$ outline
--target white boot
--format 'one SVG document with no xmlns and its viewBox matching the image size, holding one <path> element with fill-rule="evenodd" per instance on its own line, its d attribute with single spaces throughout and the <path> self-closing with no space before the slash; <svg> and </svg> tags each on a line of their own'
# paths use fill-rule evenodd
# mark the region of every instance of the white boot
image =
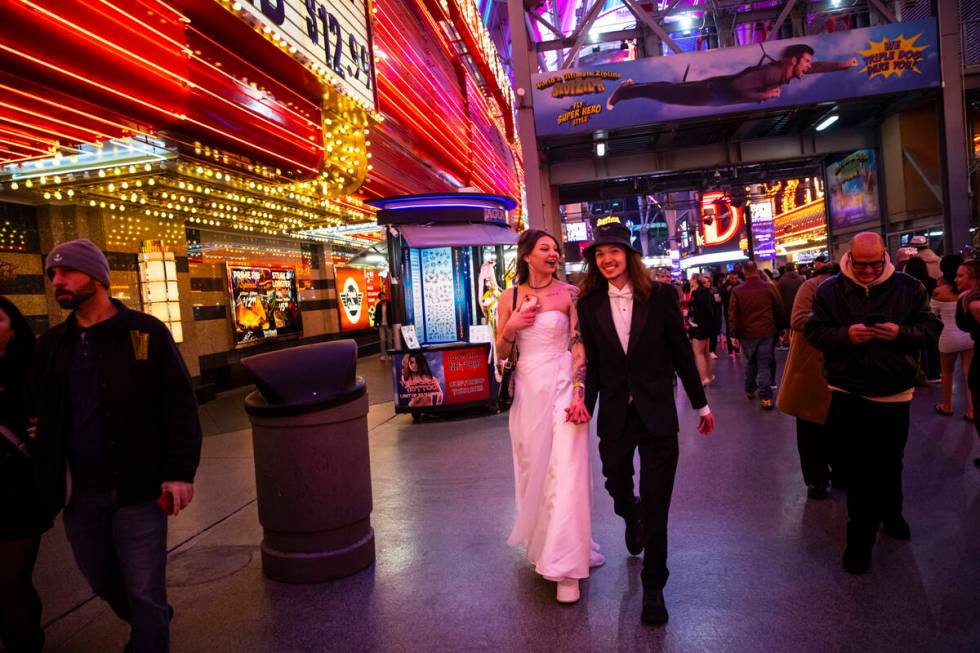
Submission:
<svg viewBox="0 0 980 653">
<path fill-rule="evenodd" d="M 557 584 L 557 602 L 568 604 L 576 603 L 580 598 L 579 583 L 578 579 L 570 578 L 561 579 Z"/>
</svg>

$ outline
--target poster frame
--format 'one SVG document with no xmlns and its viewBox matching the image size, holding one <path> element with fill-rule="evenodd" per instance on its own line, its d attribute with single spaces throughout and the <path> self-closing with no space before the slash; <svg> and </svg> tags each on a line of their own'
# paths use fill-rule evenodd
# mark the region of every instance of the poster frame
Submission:
<svg viewBox="0 0 980 653">
<path fill-rule="evenodd" d="M 225 261 L 225 273 L 227 284 L 227 298 L 229 309 L 229 321 L 231 329 L 232 345 L 232 350 L 249 349 L 269 343 L 291 340 L 300 340 L 303 336 L 303 324 L 301 302 L 299 296 L 299 279 L 296 267 L 292 266 L 278 265 L 240 264 Z M 280 335 L 265 337 L 249 342 L 238 342 L 237 337 L 235 312 L 236 300 L 232 276 L 233 268 L 242 268 L 265 269 L 281 271 L 288 270 L 293 272 L 293 288 L 297 309 L 298 331 Z"/>
</svg>

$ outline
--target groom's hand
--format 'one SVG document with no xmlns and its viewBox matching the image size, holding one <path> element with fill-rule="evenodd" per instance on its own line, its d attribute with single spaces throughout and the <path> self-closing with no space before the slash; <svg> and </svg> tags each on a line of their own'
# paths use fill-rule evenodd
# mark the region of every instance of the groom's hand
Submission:
<svg viewBox="0 0 980 653">
<path fill-rule="evenodd" d="M 700 417 L 697 429 L 703 435 L 708 435 L 714 430 L 715 424 L 714 414 L 709 412 L 708 414 Z"/>
<path fill-rule="evenodd" d="M 575 398 L 566 410 L 566 421 L 578 424 L 588 423 L 592 419 L 582 399 Z"/>
</svg>

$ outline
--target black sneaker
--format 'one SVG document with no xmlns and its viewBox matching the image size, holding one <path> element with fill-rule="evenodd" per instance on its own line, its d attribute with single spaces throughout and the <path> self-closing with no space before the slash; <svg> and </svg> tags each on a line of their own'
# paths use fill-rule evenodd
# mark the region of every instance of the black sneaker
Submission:
<svg viewBox="0 0 980 653">
<path fill-rule="evenodd" d="M 845 549 L 842 558 L 842 567 L 846 572 L 857 575 L 864 574 L 870 569 L 871 561 L 871 549 L 866 547 L 861 547 L 853 545 L 848 545 Z"/>
<path fill-rule="evenodd" d="M 905 519 L 900 515 L 883 520 L 883 529 L 886 535 L 894 539 L 905 541 L 910 540 L 911 534 L 910 527 Z"/>
</svg>

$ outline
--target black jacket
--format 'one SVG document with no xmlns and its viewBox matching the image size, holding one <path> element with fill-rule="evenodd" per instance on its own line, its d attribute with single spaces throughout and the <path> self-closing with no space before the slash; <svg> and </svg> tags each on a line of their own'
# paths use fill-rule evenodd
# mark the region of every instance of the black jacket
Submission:
<svg viewBox="0 0 980 653">
<path fill-rule="evenodd" d="M 120 314 L 96 333 L 101 417 L 110 451 L 110 464 L 121 504 L 129 504 L 158 499 L 163 481 L 193 482 L 200 457 L 202 438 L 195 397 L 189 375 L 168 329 L 161 321 L 149 315 L 129 309 L 113 299 Z M 38 463 L 43 507 L 53 515 L 59 511 L 65 499 L 65 477 L 68 448 L 72 435 L 71 405 L 68 395 L 72 354 L 77 323 L 73 312 L 66 321 L 52 328 L 38 339 L 30 385 L 31 402 L 38 421 L 37 439 Z"/>
<path fill-rule="evenodd" d="M 819 285 L 804 332 L 806 339 L 824 354 L 824 375 L 829 385 L 863 396 L 878 397 L 894 395 L 914 387 L 920 350 L 926 338 L 937 338 L 942 329 L 942 322 L 930 311 L 928 294 L 921 283 L 907 274 L 896 272 L 885 281 L 866 289 L 843 274 L 838 274 Z M 847 336 L 850 325 L 864 322 L 870 315 L 900 325 L 900 334 L 894 342 L 874 340 L 858 345 L 852 344 Z"/>
<path fill-rule="evenodd" d="M 18 539 L 32 537 L 50 528 L 51 522 L 37 506 L 37 484 L 35 475 L 33 442 L 27 436 L 29 414 L 26 402 L 26 389 L 31 360 L 29 351 L 24 351 L 22 355 L 6 354 L 0 357 L 0 426 L 16 439 L 16 443 L 12 443 L 0 433 L 0 539 Z"/>
<path fill-rule="evenodd" d="M 676 370 L 695 409 L 705 406 L 707 402 L 695 363 L 691 345 L 685 334 L 677 294 L 672 286 L 654 282 L 649 299 L 644 302 L 634 298 L 628 352 L 624 354 L 614 326 L 608 294 L 604 285 L 578 301 L 578 318 L 588 361 L 585 394 L 586 405 L 591 414 L 599 400 L 598 434 L 600 438 L 619 438 L 625 428 L 630 395 L 648 431 L 655 436 L 676 436 L 678 429 L 673 383 Z"/>
</svg>

